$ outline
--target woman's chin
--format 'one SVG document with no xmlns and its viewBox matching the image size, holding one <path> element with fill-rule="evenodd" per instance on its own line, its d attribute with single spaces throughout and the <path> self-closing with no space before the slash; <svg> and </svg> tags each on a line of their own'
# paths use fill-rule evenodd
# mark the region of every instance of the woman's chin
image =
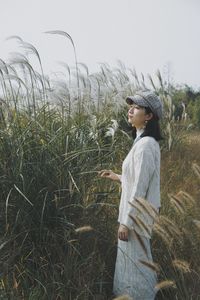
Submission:
<svg viewBox="0 0 200 300">
<path fill-rule="evenodd" d="M 128 123 L 132 124 L 133 125 L 134 125 L 133 122 L 132 118 L 128 118 Z"/>
</svg>

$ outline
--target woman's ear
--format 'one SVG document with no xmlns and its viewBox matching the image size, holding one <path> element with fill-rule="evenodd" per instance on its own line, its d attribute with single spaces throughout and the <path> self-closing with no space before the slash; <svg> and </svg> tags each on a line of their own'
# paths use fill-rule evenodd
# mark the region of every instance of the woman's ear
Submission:
<svg viewBox="0 0 200 300">
<path fill-rule="evenodd" d="M 149 112 L 151 113 L 146 114 L 146 121 L 148 121 L 153 118 L 153 113 Z"/>
</svg>

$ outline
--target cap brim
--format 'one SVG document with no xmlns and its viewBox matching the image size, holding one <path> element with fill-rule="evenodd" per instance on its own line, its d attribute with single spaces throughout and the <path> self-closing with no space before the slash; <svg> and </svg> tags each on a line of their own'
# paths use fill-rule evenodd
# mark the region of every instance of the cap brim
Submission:
<svg viewBox="0 0 200 300">
<path fill-rule="evenodd" d="M 127 104 L 130 104 L 128 105 L 135 103 L 132 98 L 133 97 L 127 97 L 126 100 Z"/>
<path fill-rule="evenodd" d="M 144 99 L 141 98 L 141 96 L 136 95 L 138 96 L 128 96 L 126 99 L 127 104 L 128 104 L 130 105 L 134 103 L 135 104 L 142 107 L 148 107 L 148 105 L 149 104 L 145 103 Z"/>
</svg>

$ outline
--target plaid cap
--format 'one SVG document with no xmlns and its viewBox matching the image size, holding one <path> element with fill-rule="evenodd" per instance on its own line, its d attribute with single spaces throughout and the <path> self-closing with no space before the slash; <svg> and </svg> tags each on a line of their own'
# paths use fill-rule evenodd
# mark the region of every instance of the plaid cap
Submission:
<svg viewBox="0 0 200 300">
<path fill-rule="evenodd" d="M 149 90 L 144 90 L 146 91 L 139 91 L 133 96 L 129 96 L 126 98 L 126 102 L 129 104 L 133 104 L 134 103 L 140 106 L 145 107 L 149 107 L 154 114 L 160 119 L 162 118 L 163 112 L 163 105 L 159 97 L 153 92 Z"/>
</svg>

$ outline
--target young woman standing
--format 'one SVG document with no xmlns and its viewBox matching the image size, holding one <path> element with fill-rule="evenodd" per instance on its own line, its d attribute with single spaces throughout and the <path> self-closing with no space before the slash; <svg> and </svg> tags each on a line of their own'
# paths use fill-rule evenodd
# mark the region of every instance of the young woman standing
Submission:
<svg viewBox="0 0 200 300">
<path fill-rule="evenodd" d="M 150 242 L 151 236 L 151 231 L 154 219 L 149 214 L 145 213 L 141 214 L 141 210 L 137 210 L 137 198 L 145 199 L 150 206 L 154 208 L 153 211 L 159 212 L 160 205 L 160 149 L 158 141 L 162 139 L 160 131 L 159 121 L 162 117 L 163 107 L 159 97 L 154 93 L 148 90 L 138 92 L 133 96 L 127 97 L 126 101 L 129 106 L 128 115 L 128 122 L 133 126 L 133 135 L 135 138 L 133 145 L 122 164 L 122 174 L 120 175 L 115 173 L 111 170 L 101 170 L 99 173 L 100 176 L 121 182 L 121 195 L 118 220 L 119 224 L 118 235 L 118 244 L 113 287 L 113 291 L 116 296 L 123 295 L 127 295 L 135 300 L 151 300 L 155 299 L 156 292 L 155 287 L 157 280 L 155 271 L 144 264 L 140 261 L 145 261 L 152 262 L 151 246 Z M 137 220 L 141 220 L 142 226 L 138 226 Z"/>
</svg>

